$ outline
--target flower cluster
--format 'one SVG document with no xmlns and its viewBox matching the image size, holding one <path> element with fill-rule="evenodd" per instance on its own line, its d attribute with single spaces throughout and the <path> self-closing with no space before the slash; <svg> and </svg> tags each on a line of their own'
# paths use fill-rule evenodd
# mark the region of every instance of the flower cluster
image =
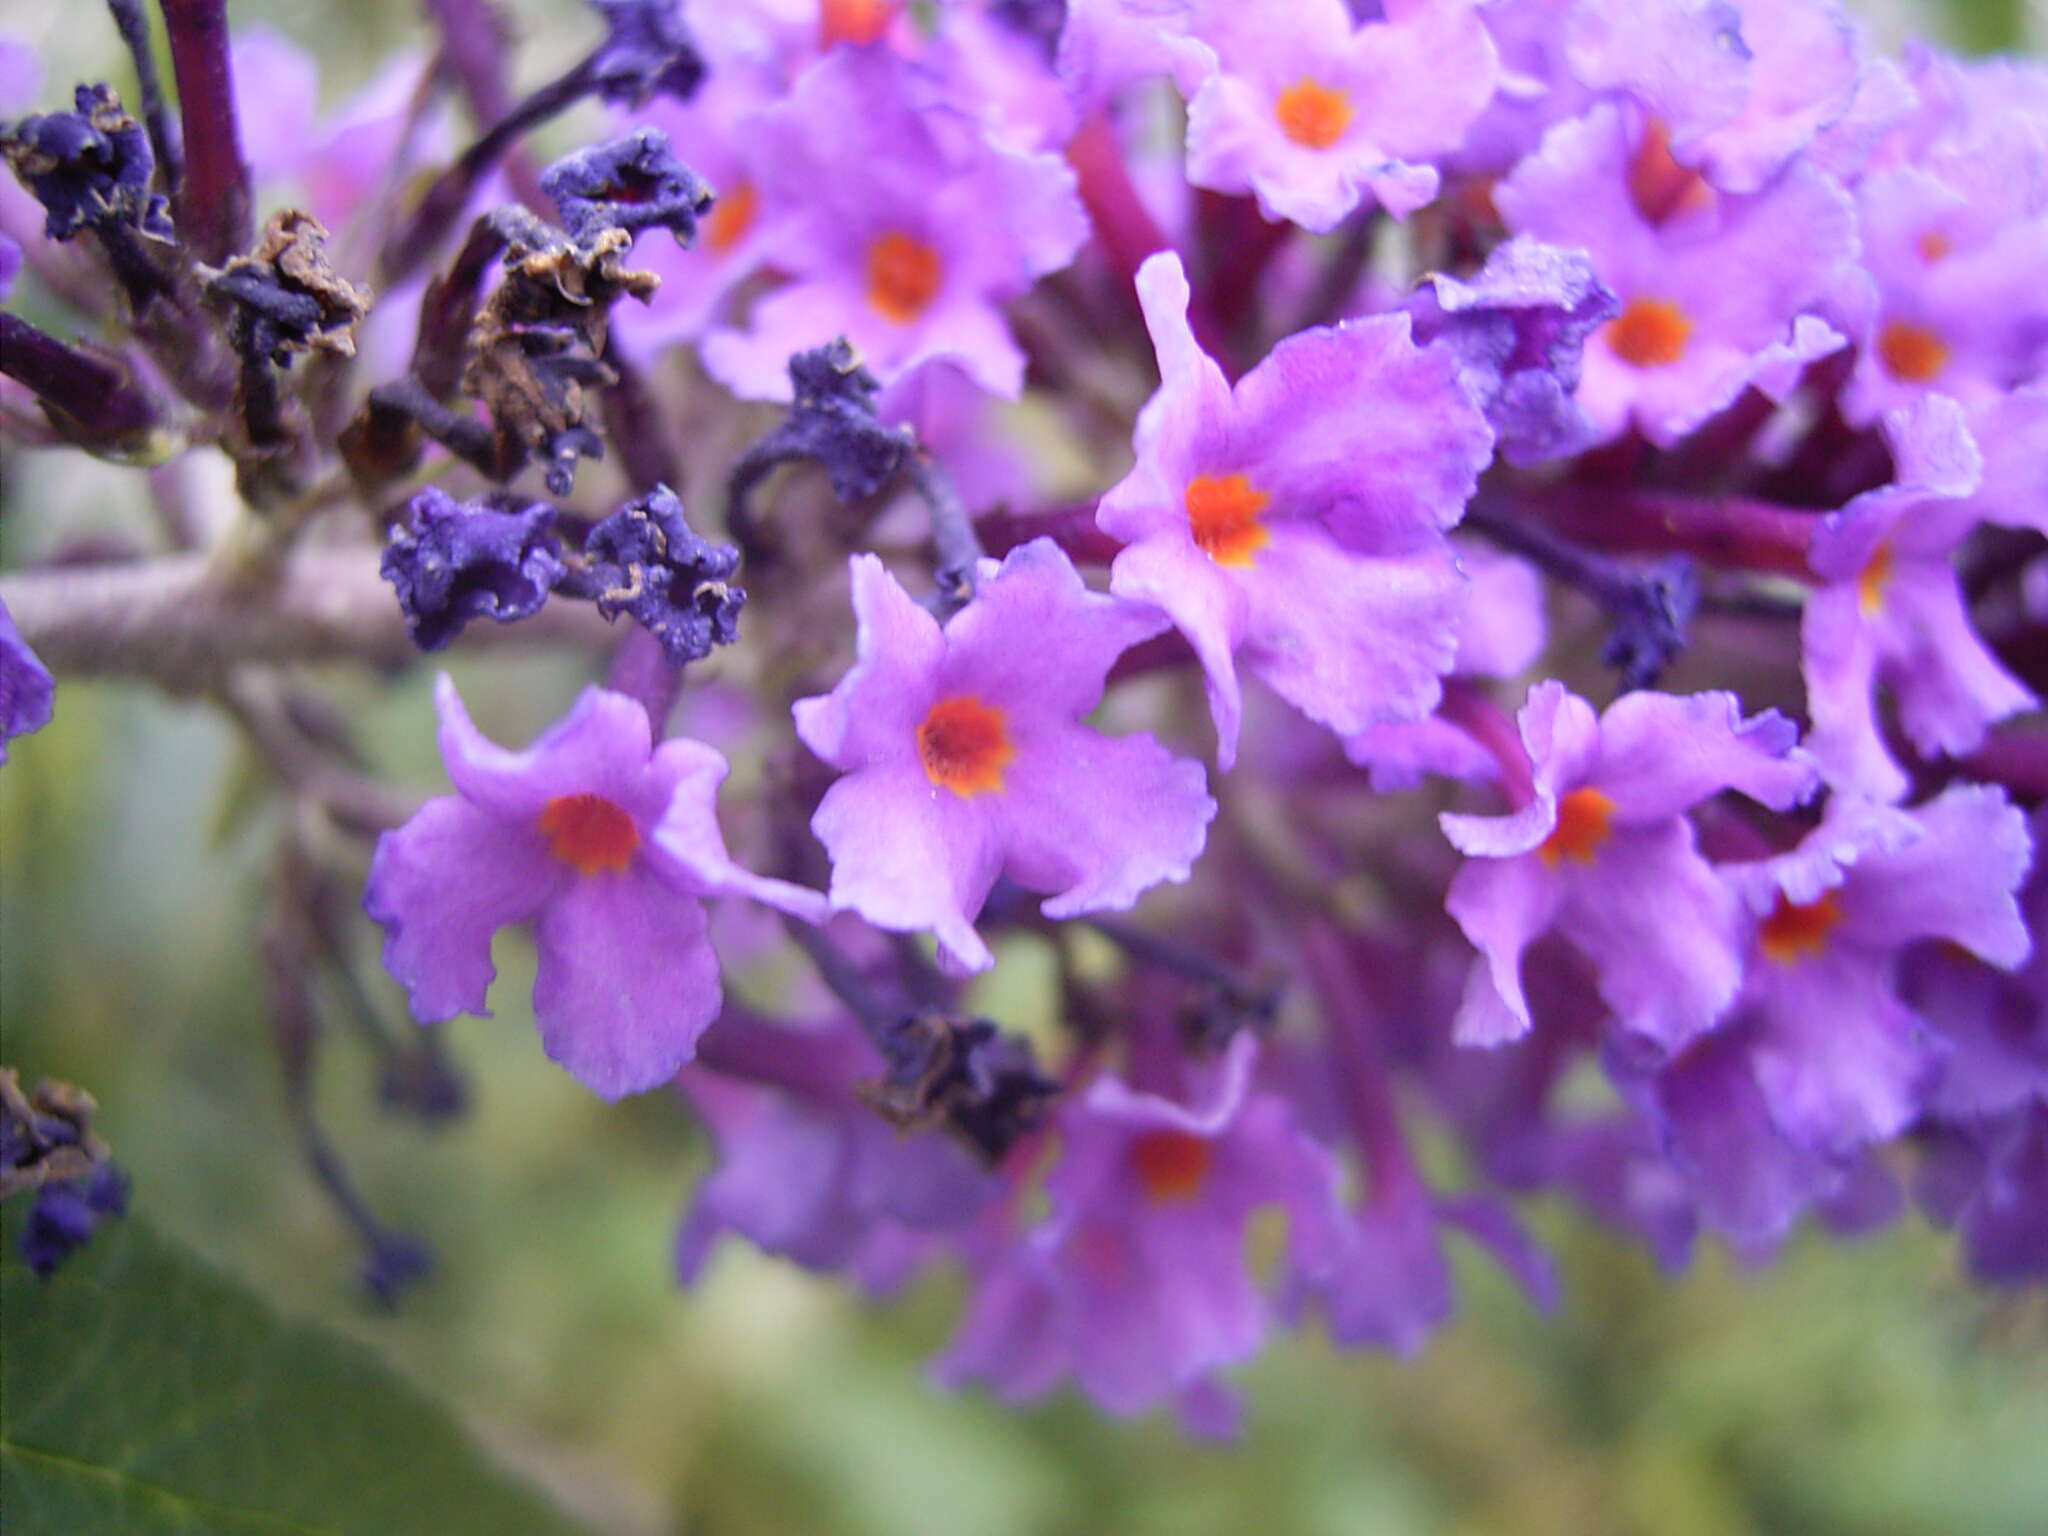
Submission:
<svg viewBox="0 0 2048 1536">
<path fill-rule="evenodd" d="M 267 527 L 287 553 L 304 518 L 387 527 L 381 568 L 420 650 L 464 636 L 572 645 L 606 639 L 561 600 L 632 618 L 605 679 L 523 752 L 487 740 L 445 675 L 436 696 L 450 794 L 381 817 L 339 760 L 294 787 L 375 840 L 364 903 L 418 1021 L 486 1010 L 498 929 L 532 928 L 535 1020 L 546 1053 L 603 1098 L 671 1087 L 719 1148 L 676 1246 L 688 1282 L 728 1235 L 880 1293 L 933 1265 L 964 1271 L 972 1296 L 937 1374 L 1024 1401 L 1070 1383 L 1112 1414 L 1170 1407 L 1196 1432 L 1227 1433 L 1237 1410 L 1224 1376 L 1279 1328 L 1320 1322 L 1339 1343 L 1414 1351 L 1454 1307 L 1447 1244 L 1475 1241 L 1541 1306 L 1559 1284 L 1520 1207 L 1559 1194 L 1680 1266 L 1709 1235 L 1764 1259 L 1804 1220 L 1867 1227 L 1918 1201 L 1986 1284 L 2048 1282 L 2048 739 L 2034 711 L 2048 644 L 2048 69 L 1916 52 L 1888 62 L 1833 0 L 1072 1 L 1064 7 L 796 3 L 595 0 L 610 30 L 592 60 L 494 119 L 401 219 L 334 248 L 441 265 L 394 301 L 413 349 L 385 352 L 361 386 L 309 367 L 271 381 L 343 434 L 307 450 L 375 505 L 340 512 L 269 458 Z M 8 149 L 61 235 L 116 220 L 168 241 L 140 130 L 85 87 L 78 119 L 30 119 Z M 616 114 L 611 138 L 541 176 L 558 222 L 511 204 L 444 238 L 526 127 L 594 93 Z M 48 718 L 51 678 L 26 645 L 71 634 L 42 604 L 18 634 L 0 606 L 0 730 L 16 736 Z M 1057 976 L 1057 1029 L 1022 1039 L 964 989 L 1013 958 Z M 162 316 L 126 345 L 195 412 L 229 409 Z M 317 729 L 258 737 L 282 764 L 319 754 Z M 660 226 L 646 270 L 621 266 L 635 235 Z M 299 350 L 270 307 L 259 352 Z M 30 273 L 65 270 L 29 230 Z M 553 501 L 516 488 L 537 459 Z M 1276 1210 L 1284 1240 L 1246 1242 Z"/>
</svg>

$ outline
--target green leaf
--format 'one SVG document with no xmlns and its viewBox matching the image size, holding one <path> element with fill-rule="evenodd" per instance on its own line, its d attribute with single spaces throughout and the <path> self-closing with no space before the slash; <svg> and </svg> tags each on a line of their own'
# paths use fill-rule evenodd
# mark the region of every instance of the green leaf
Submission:
<svg viewBox="0 0 2048 1536">
<path fill-rule="evenodd" d="M 353 1341 L 307 1324 L 283 1321 L 251 1294 L 131 1216 L 109 1224 L 49 1282 L 39 1282 L 17 1257 L 21 1200 L 10 1208 L 0 1266 L 0 1515 L 10 1536 L 438 1536 L 574 1536 L 582 1529 L 489 1462 L 446 1412 Z"/>
</svg>

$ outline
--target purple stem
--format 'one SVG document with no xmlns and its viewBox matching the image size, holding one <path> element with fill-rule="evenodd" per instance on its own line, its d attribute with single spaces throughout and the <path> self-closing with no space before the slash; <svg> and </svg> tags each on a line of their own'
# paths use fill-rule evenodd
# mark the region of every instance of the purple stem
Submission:
<svg viewBox="0 0 2048 1536">
<path fill-rule="evenodd" d="M 669 663 L 659 642 L 645 630 L 635 626 L 622 637 L 609 666 L 605 686 L 612 691 L 623 693 L 639 702 L 646 712 L 657 740 L 663 737 L 679 691 L 682 672 Z"/>
<path fill-rule="evenodd" d="M 506 27 L 487 0 L 425 0 L 425 7 L 440 32 L 442 58 L 460 88 L 475 121 L 486 125 L 503 119 L 510 107 L 505 54 Z M 506 167 L 516 198 L 537 209 L 546 206 L 536 171 L 524 153 L 516 149 L 507 158 Z"/>
<path fill-rule="evenodd" d="M 1363 1009 L 1363 988 L 1336 931 L 1323 922 L 1310 923 L 1301 934 L 1301 950 L 1310 985 L 1317 994 L 1327 1024 L 1339 1098 L 1364 1153 L 1368 1204 L 1383 1205 L 1396 1190 L 1415 1185 L 1418 1177 L 1387 1078 L 1385 1064 L 1373 1040 Z"/>
<path fill-rule="evenodd" d="M 1958 760 L 1956 766 L 1971 777 L 2002 785 L 2019 798 L 2034 802 L 2048 800 L 2048 733 L 2019 731 L 1996 731 L 1989 734 L 1977 750 Z"/>
<path fill-rule="evenodd" d="M 163 92 L 142 0 L 108 0 L 109 10 L 137 71 L 142 115 L 164 188 L 175 196 L 184 176 L 181 144 L 168 119 Z"/>
<path fill-rule="evenodd" d="M 1588 487 L 1517 487 L 1514 494 L 1515 510 L 1539 517 L 1552 531 L 1573 542 L 1618 553 L 1687 554 L 1711 566 L 1786 574 L 1811 582 L 1816 580 L 1807 561 L 1812 535 L 1820 520 L 1815 514 L 1760 501 L 1734 497 L 1699 497 Z"/>
<path fill-rule="evenodd" d="M 458 221 L 477 187 L 525 133 L 574 106 L 594 89 L 594 73 L 587 58 L 556 79 L 543 86 L 496 121 L 429 186 L 408 219 L 390 239 L 380 257 L 379 276 L 383 287 L 394 287 L 419 268 Z"/>
<path fill-rule="evenodd" d="M 1499 773 L 1499 783 L 1510 810 L 1519 810 L 1529 803 L 1534 794 L 1532 766 L 1513 719 L 1486 693 L 1469 679 L 1447 677 L 1437 714 L 1463 731 L 1494 759 Z"/>
<path fill-rule="evenodd" d="M 774 1024 L 730 1004 L 698 1044 L 696 1064 L 726 1077 L 779 1088 L 822 1102 L 846 1101 L 856 1080 L 873 1075 L 876 1065 L 871 1049 L 855 1038 L 837 1030 L 829 1033 L 795 1029 Z"/>
<path fill-rule="evenodd" d="M 159 418 L 156 406 L 115 362 L 63 343 L 12 313 L 0 312 L 0 371 L 22 383 L 62 419 L 57 424 L 74 440 L 90 446 L 132 446 L 156 427 Z"/>
<path fill-rule="evenodd" d="M 253 244 L 249 171 L 242 152 L 234 100 L 225 0 L 162 0 L 179 97 L 185 152 L 185 176 L 179 192 L 177 225 L 181 237 L 200 259 L 218 267 Z"/>
</svg>

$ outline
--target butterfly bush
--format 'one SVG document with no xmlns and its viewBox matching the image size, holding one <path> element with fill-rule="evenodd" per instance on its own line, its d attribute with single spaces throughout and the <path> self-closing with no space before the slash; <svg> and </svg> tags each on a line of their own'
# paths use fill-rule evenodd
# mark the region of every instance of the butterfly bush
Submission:
<svg viewBox="0 0 2048 1536">
<path fill-rule="evenodd" d="M 0 579 L 0 752 L 31 758 L 78 676 L 123 675 L 214 700 L 249 738 L 285 806 L 257 927 L 280 1042 L 363 984 L 369 930 L 419 1032 L 380 1045 L 386 1100 L 423 1115 L 460 1105 L 444 1020 L 508 1010 L 485 1051 L 541 1050 L 598 1097 L 645 1094 L 706 1129 L 713 1164 L 681 1198 L 675 1270 L 691 1286 L 737 1242 L 882 1297 L 933 1271 L 964 1287 L 936 1381 L 1022 1403 L 1070 1387 L 1117 1416 L 1165 1408 L 1205 1435 L 1238 1423 L 1231 1372 L 1286 1328 L 1412 1353 L 1455 1311 L 1452 1254 L 1472 1244 L 1544 1309 L 1561 1282 L 1526 1212 L 1559 1197 L 1679 1270 L 1716 1240 L 1761 1263 L 1806 1223 L 1846 1234 L 1919 1211 L 1986 1287 L 2048 1282 L 2048 730 L 2048 68 L 1913 48 L 1892 60 L 1831 0 L 948 1 L 597 0 L 589 45 L 521 100 L 480 6 L 430 5 L 438 52 L 391 62 L 357 100 L 318 110 L 314 61 L 207 4 L 172 11 L 177 113 L 145 66 L 132 103 L 97 79 L 6 102 L 0 241 L 7 432 L 151 470 L 162 547 L 77 553 Z M 378 776 L 352 740 L 337 663 L 391 687 L 381 712 L 424 734 L 429 650 L 445 786 Z M 45 1268 L 116 1210 L 73 1158 L 45 1229 Z M 329 1163 L 383 1298 L 424 1267 Z M 469 654 L 524 646 L 587 686 L 493 686 Z M 196 518 L 186 466 L 226 458 L 236 492 Z M 493 976 L 531 933 L 532 1002 Z M 10 1140 L 10 1179 L 58 1142 Z"/>
</svg>

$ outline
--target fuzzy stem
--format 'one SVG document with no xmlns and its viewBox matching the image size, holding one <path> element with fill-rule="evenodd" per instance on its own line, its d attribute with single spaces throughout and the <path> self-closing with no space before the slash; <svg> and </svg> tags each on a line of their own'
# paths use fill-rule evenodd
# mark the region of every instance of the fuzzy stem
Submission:
<svg viewBox="0 0 2048 1536">
<path fill-rule="evenodd" d="M 943 464 L 921 449 L 910 457 L 906 464 L 909 479 L 928 510 L 933 543 L 941 620 L 965 606 L 974 594 L 977 564 L 985 554 L 973 522 Z"/>
<path fill-rule="evenodd" d="M 1700 497 L 1586 487 L 1516 488 L 1513 504 L 1571 542 L 1616 553 L 1686 554 L 1712 566 L 1789 575 L 1811 583 L 1816 579 L 1808 563 L 1808 550 L 1819 519 L 1812 513 L 1739 497 Z"/>
<path fill-rule="evenodd" d="M 1301 952 L 1310 984 L 1317 995 L 1328 1028 L 1339 1097 L 1364 1153 L 1368 1203 L 1382 1205 L 1398 1190 L 1414 1183 L 1418 1177 L 1387 1078 L 1385 1063 L 1372 1038 L 1357 970 L 1345 953 L 1340 935 L 1325 923 L 1311 923 L 1301 935 Z"/>
<path fill-rule="evenodd" d="M 522 135 L 573 106 L 594 88 L 594 76 L 587 58 L 561 76 L 543 86 L 492 125 L 431 184 L 414 209 L 412 215 L 386 245 L 379 264 L 379 286 L 387 290 L 400 284 L 425 261 L 459 218 L 477 186 Z"/>
<path fill-rule="evenodd" d="M 1533 798 L 1533 769 L 1514 722 L 1491 697 L 1470 680 L 1453 677 L 1445 679 L 1438 715 L 1460 729 L 1493 757 L 1498 769 L 1498 782 L 1510 810 L 1520 810 Z"/>
<path fill-rule="evenodd" d="M 175 196 L 183 180 L 183 160 L 180 142 L 170 123 L 142 0 L 108 0 L 109 9 L 118 31 L 131 56 L 138 79 L 141 113 L 165 190 Z"/>
<path fill-rule="evenodd" d="M 906 1012 L 880 995 L 861 968 L 823 931 L 796 917 L 784 916 L 784 927 L 794 942 L 808 955 L 821 980 L 854 1015 L 867 1035 L 879 1043 Z"/>
<path fill-rule="evenodd" d="M 151 398 L 113 361 L 68 345 L 11 313 L 0 312 L 0 371 L 31 389 L 70 439 L 90 448 L 140 449 L 157 428 L 160 413 Z"/>
<path fill-rule="evenodd" d="M 824 1033 L 776 1025 L 730 1004 L 698 1044 L 696 1065 L 724 1076 L 773 1087 L 824 1103 L 841 1103 L 850 1098 L 853 1082 L 872 1073 L 873 1061 L 869 1051 L 843 1032 Z"/>
<path fill-rule="evenodd" d="M 425 8 L 441 34 L 441 59 L 463 93 L 473 119 L 482 124 L 501 120 L 510 108 L 504 26 L 487 0 L 425 0 Z M 524 154 L 515 148 L 507 157 L 506 170 L 516 196 L 534 207 L 542 204 L 537 172 Z"/>
<path fill-rule="evenodd" d="M 185 150 L 185 175 L 179 189 L 178 228 L 182 239 L 202 261 L 218 267 L 253 244 L 249 172 L 241 148 L 233 91 L 225 0 L 162 0 L 178 91 Z"/>
<path fill-rule="evenodd" d="M 294 548 L 267 581 L 231 575 L 212 558 L 195 554 L 111 565 L 58 567 L 16 572 L 0 578 L 0 594 L 25 640 L 54 672 L 79 676 L 145 677 L 173 690 L 209 691 L 239 665 L 342 661 L 371 665 L 403 665 L 420 659 L 390 588 L 379 575 L 375 548 Z M 518 625 L 475 625 L 464 644 L 600 643 L 608 631 L 602 619 L 582 605 L 553 605 Z"/>
</svg>

